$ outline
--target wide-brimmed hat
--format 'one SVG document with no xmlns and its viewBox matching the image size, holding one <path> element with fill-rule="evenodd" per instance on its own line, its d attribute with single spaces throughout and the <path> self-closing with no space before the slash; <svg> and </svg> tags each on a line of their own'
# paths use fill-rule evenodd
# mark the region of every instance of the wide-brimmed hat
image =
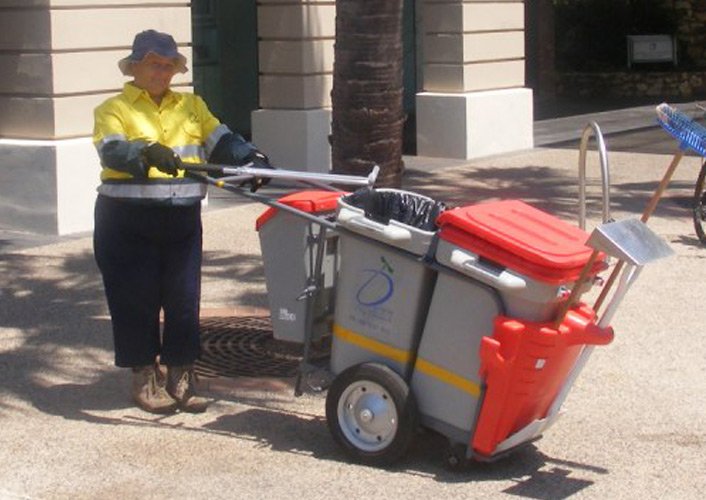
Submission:
<svg viewBox="0 0 706 500">
<path fill-rule="evenodd" d="M 142 61 L 146 55 L 150 52 L 166 58 L 173 59 L 177 64 L 177 71 L 185 74 L 188 70 L 186 66 L 187 58 L 179 53 L 175 40 L 171 35 L 153 30 L 147 30 L 139 33 L 135 36 L 132 47 L 132 51 L 130 55 L 118 61 L 118 65 L 122 73 L 127 76 L 134 76 L 131 67 L 131 63 Z"/>
</svg>

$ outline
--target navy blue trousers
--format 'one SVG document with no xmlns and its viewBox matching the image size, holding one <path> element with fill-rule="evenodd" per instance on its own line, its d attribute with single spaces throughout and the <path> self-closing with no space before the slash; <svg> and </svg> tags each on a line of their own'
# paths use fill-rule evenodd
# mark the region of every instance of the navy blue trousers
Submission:
<svg viewBox="0 0 706 500">
<path fill-rule="evenodd" d="M 201 203 L 185 206 L 155 206 L 128 203 L 98 195 L 95 207 L 94 252 L 101 273 L 112 321 L 116 366 L 131 367 L 151 364 L 159 354 L 162 364 L 179 365 L 193 363 L 200 354 L 199 316 L 202 250 Z M 160 333 L 160 310 L 164 313 L 163 331 Z"/>
</svg>

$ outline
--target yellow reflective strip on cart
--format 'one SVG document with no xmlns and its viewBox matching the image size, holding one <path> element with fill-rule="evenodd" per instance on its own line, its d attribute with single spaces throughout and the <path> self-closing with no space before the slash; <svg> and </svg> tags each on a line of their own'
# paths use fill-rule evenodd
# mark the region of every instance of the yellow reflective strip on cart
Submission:
<svg viewBox="0 0 706 500">
<path fill-rule="evenodd" d="M 437 379 L 445 383 L 453 386 L 471 395 L 477 399 L 480 395 L 480 386 L 477 384 L 458 375 L 443 368 L 433 364 L 421 358 L 417 358 L 415 366 L 415 369 L 424 374 Z"/>
<path fill-rule="evenodd" d="M 386 344 L 354 332 L 343 327 L 338 324 L 334 324 L 333 328 L 333 332 L 335 336 L 342 340 L 379 355 L 401 363 L 408 363 L 411 359 L 411 353 L 407 351 L 390 346 Z"/>
</svg>

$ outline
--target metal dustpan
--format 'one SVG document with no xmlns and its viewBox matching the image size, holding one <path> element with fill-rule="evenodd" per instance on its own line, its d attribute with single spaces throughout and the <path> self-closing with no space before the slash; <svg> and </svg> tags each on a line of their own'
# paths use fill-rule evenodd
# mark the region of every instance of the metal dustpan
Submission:
<svg viewBox="0 0 706 500">
<path fill-rule="evenodd" d="M 637 219 L 627 219 L 619 221 L 607 222 L 594 229 L 586 242 L 586 246 L 593 248 L 593 252 L 579 279 L 574 285 L 571 295 L 560 310 L 555 321 L 555 328 L 560 325 L 568 309 L 575 301 L 583 286 L 596 259 L 601 252 L 615 258 L 619 261 L 616 266 L 613 274 L 595 304 L 593 309 L 597 312 L 621 270 L 623 264 L 627 264 L 630 268 L 627 272 L 622 273 L 623 278 L 618 290 L 614 296 L 609 313 L 601 318 L 600 326 L 606 326 L 614 313 L 618 304 L 645 264 L 672 255 L 673 251 L 662 238 L 657 235 L 643 222 Z"/>
<path fill-rule="evenodd" d="M 619 221 L 610 222 L 597 227 L 591 234 L 586 245 L 634 266 L 643 266 L 656 260 L 670 256 L 674 253 L 664 240 L 653 232 L 646 224 L 637 219 L 628 219 Z"/>
<path fill-rule="evenodd" d="M 616 268 L 623 262 L 629 266 L 622 272 L 618 287 L 611 301 L 599 322 L 599 326 L 607 326 L 627 291 L 637 278 L 643 266 L 659 259 L 673 255 L 673 251 L 662 238 L 657 235 L 643 222 L 637 219 L 628 219 L 602 224 L 594 230 L 586 243 L 596 251 L 601 251 L 620 260 Z M 607 284 L 602 296 L 606 294 L 610 285 Z M 598 310 L 601 297 L 593 309 Z"/>
</svg>

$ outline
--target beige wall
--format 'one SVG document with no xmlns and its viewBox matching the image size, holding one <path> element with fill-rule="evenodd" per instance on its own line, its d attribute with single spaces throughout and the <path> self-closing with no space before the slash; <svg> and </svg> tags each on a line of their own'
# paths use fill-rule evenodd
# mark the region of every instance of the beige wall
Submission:
<svg viewBox="0 0 706 500">
<path fill-rule="evenodd" d="M 0 137 L 28 139 L 56 139 L 91 135 L 92 126 L 92 109 L 109 95 L 120 89 L 126 78 L 121 75 L 116 64 L 118 59 L 128 54 L 134 34 L 144 29 L 153 28 L 172 33 L 187 55 L 192 55 L 186 46 L 191 40 L 190 6 L 183 2 L 170 2 L 150 6 L 138 0 L 106 1 L 99 2 L 82 0 L 8 1 L 0 1 L 0 7 L 14 7 L 0 16 L 0 97 Z M 176 78 L 174 83 L 183 84 L 190 82 L 190 74 Z"/>
<path fill-rule="evenodd" d="M 96 153 L 91 141 L 94 107 L 107 97 L 119 91 L 127 79 L 119 71 L 116 61 L 129 54 L 134 34 L 145 29 L 151 28 L 172 33 L 186 55 L 191 59 L 191 12 L 189 2 L 149 2 L 142 0 L 0 0 L 0 29 L 0 174 L 0 228 L 58 234 L 73 233 L 92 229 L 93 204 L 100 170 Z M 175 84 L 189 87 L 191 73 L 176 77 Z"/>
<path fill-rule="evenodd" d="M 423 156 L 446 156 L 466 159 L 533 147 L 532 126 L 533 121 L 532 92 L 525 88 L 524 2 L 515 0 L 421 0 L 422 8 L 422 57 L 423 91 L 417 95 L 417 153 Z"/>
<path fill-rule="evenodd" d="M 334 51 L 335 25 L 335 2 L 330 0 L 258 0 L 258 50 L 260 75 L 259 82 L 259 104 L 261 108 L 252 114 L 253 141 L 265 150 L 274 164 L 293 169 L 321 172 L 328 172 L 331 166 L 329 141 L 331 114 L 330 110 Z"/>
<path fill-rule="evenodd" d="M 335 35 L 335 2 L 331 0 L 259 0 L 258 5 L 258 21 L 260 80 L 260 106 L 264 108 L 289 109 L 313 109 L 330 107 L 330 94 L 332 83 L 333 59 L 333 47 Z"/>
<path fill-rule="evenodd" d="M 456 1 L 424 0 L 422 18 L 424 55 L 423 86 L 425 91 L 438 92 L 464 92 L 524 87 L 524 2 L 515 0 L 480 1 L 476 0 Z"/>
</svg>

